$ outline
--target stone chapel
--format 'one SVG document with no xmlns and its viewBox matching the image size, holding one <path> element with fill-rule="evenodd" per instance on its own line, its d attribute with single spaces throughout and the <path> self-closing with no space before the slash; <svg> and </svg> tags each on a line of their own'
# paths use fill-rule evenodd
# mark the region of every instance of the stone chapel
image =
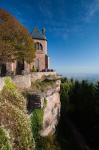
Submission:
<svg viewBox="0 0 99 150">
<path fill-rule="evenodd" d="M 47 45 L 47 39 L 45 33 L 45 28 L 43 28 L 41 32 L 37 29 L 39 28 L 34 28 L 33 32 L 31 34 L 34 44 L 34 47 L 36 51 L 35 54 L 35 58 L 31 64 L 28 64 L 24 61 L 23 60 L 20 62 L 16 60 L 13 62 L 0 62 L 0 76 L 4 76 L 13 74 L 15 75 L 19 75 L 27 73 L 31 73 L 29 72 L 34 69 L 36 71 L 40 72 L 44 71 L 46 72 L 48 70 L 49 66 L 49 60 L 47 52 L 48 52 Z"/>
<path fill-rule="evenodd" d="M 34 62 L 34 69 L 35 67 L 38 71 L 42 71 L 45 70 L 45 72 L 48 68 L 48 57 L 47 50 L 48 52 L 47 45 L 47 40 L 45 34 L 45 28 L 43 28 L 41 32 L 37 29 L 39 28 L 34 28 L 34 29 L 31 35 L 32 35 L 32 37 L 34 42 L 34 46 L 36 51 L 36 56 Z"/>
</svg>

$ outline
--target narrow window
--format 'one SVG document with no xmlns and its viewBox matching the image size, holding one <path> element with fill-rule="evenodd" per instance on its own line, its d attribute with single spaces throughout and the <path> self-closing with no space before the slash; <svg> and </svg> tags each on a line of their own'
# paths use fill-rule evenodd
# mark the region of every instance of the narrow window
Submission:
<svg viewBox="0 0 99 150">
<path fill-rule="evenodd" d="M 41 43 L 38 42 L 34 44 L 34 48 L 37 50 L 43 50 L 43 47 Z"/>
</svg>

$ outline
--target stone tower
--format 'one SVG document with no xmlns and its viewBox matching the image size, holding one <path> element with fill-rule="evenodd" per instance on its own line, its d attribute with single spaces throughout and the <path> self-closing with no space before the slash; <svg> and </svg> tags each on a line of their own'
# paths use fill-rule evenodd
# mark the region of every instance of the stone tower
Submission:
<svg viewBox="0 0 99 150">
<path fill-rule="evenodd" d="M 32 35 L 32 37 L 34 41 L 34 45 L 36 52 L 36 56 L 34 62 L 34 66 L 38 71 L 42 71 L 45 70 L 45 72 L 48 68 L 48 62 L 47 47 L 47 40 L 45 34 L 45 28 L 43 28 L 41 32 L 37 29 L 39 28 L 34 28 L 34 29 L 31 35 Z"/>
</svg>

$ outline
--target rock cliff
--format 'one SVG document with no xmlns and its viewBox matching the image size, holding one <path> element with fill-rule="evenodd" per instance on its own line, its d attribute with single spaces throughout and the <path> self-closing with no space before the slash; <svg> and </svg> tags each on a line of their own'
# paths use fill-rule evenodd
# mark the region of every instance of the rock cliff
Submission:
<svg viewBox="0 0 99 150">
<path fill-rule="evenodd" d="M 41 131 L 41 135 L 43 136 L 47 136 L 49 134 L 53 134 L 55 132 L 56 126 L 58 123 L 60 115 L 60 106 L 61 108 L 60 99 L 60 93 L 59 95 L 60 89 L 60 81 L 56 81 L 56 88 L 48 90 L 44 98 L 44 100 L 47 102 L 43 102 L 45 103 L 45 108 L 43 103 L 44 110 L 43 122 L 43 126 Z"/>
<path fill-rule="evenodd" d="M 41 137 L 42 136 L 46 136 L 55 132 L 56 126 L 57 126 L 60 115 L 60 110 L 61 106 L 60 99 L 60 83 L 61 83 L 58 77 L 50 77 L 52 78 L 44 77 L 46 78 L 42 80 L 38 80 L 34 83 L 33 81 L 31 88 L 28 92 L 27 90 L 28 96 L 28 110 L 30 114 L 35 109 L 43 109 L 43 121 L 42 128 L 40 132 Z"/>
<path fill-rule="evenodd" d="M 20 88 L 19 80 L 18 77 L 17 76 L 16 83 L 14 80 L 18 88 L 18 84 L 19 85 L 19 89 L 22 90 L 23 94 L 25 93 L 27 100 L 27 105 L 28 113 L 31 117 L 31 113 L 35 110 L 33 109 L 43 109 L 43 119 L 42 128 L 40 132 L 41 137 L 42 136 L 46 136 L 54 133 L 59 119 L 60 113 L 60 109 L 61 105 L 60 100 L 60 80 L 57 75 L 49 75 L 40 77 L 40 79 L 33 81 L 33 77 L 31 83 L 31 87 L 25 88 L 27 89 Z M 3 78 L 1 79 L 0 80 L 0 89 L 1 91 L 4 85 L 4 78 Z M 25 83 L 29 80 L 30 83 L 30 76 L 29 74 L 29 79 L 25 80 L 25 78 L 23 76 L 19 78 L 22 78 L 22 82 Z M 21 87 L 25 87 L 23 86 L 21 86 Z"/>
</svg>

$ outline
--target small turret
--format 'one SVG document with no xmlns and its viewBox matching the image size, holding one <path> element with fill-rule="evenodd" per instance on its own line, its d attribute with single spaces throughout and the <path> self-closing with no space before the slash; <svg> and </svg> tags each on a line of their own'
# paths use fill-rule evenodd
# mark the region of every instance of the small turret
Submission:
<svg viewBox="0 0 99 150">
<path fill-rule="evenodd" d="M 42 34 L 45 35 L 46 31 L 46 29 L 44 27 L 42 30 Z"/>
</svg>

